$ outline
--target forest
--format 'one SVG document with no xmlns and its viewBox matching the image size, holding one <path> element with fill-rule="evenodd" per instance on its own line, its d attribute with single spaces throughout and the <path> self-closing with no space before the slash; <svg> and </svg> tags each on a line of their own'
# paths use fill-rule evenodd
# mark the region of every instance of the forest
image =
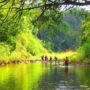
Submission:
<svg viewBox="0 0 90 90">
<path fill-rule="evenodd" d="M 90 0 L 0 0 L 0 90 L 90 90 Z"/>
<path fill-rule="evenodd" d="M 89 63 L 90 61 L 90 16 L 90 12 L 84 8 L 82 8 L 78 6 L 77 7 L 73 6 L 68 6 L 61 10 L 62 7 L 54 6 L 49 6 L 46 4 L 46 0 L 43 0 L 43 2 L 35 0 L 35 1 L 30 2 L 29 0 L 21 0 L 23 2 L 20 2 L 20 0 L 11 0 L 9 2 L 6 0 L 7 1 L 2 0 L 2 2 L 0 2 L 0 62 L 4 61 L 9 62 L 7 61 L 20 60 L 40 60 L 42 55 L 47 55 L 48 57 L 52 56 L 54 59 L 55 55 L 58 59 L 62 59 L 66 57 L 67 56 L 72 60 Z M 40 4 L 41 6 L 41 8 L 38 8 L 37 7 L 37 2 L 39 6 Z M 45 7 L 42 8 L 42 7 L 44 5 Z M 43 5 L 42 4 L 42 3 L 45 3 Z M 34 6 L 35 4 L 36 6 L 36 7 Z"/>
</svg>

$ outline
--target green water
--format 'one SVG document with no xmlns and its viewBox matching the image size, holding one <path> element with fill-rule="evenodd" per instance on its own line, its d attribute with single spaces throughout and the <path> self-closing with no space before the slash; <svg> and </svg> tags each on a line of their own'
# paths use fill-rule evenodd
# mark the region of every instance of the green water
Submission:
<svg viewBox="0 0 90 90">
<path fill-rule="evenodd" d="M 32 63 L 30 64 L 22 64 L 14 65 L 4 66 L 0 67 L 0 90 L 90 90 L 90 67 L 85 67 L 83 66 L 84 67 L 79 66 L 81 67 L 71 67 L 67 68 L 58 66 L 60 65 L 55 65 L 36 63 Z"/>
</svg>

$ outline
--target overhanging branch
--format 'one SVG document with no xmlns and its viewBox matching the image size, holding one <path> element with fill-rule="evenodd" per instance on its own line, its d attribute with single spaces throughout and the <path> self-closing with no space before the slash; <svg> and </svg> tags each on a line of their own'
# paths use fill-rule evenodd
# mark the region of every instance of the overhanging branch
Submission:
<svg viewBox="0 0 90 90">
<path fill-rule="evenodd" d="M 79 6 L 90 5 L 90 1 L 89 0 L 87 1 L 88 0 L 83 0 L 83 2 L 81 2 L 78 0 L 61 0 L 63 1 L 59 0 L 57 3 L 56 0 L 52 2 L 52 0 L 46 0 L 50 2 L 51 3 L 47 3 L 40 5 L 39 4 L 35 5 L 29 4 L 31 5 L 26 8 L 24 6 L 22 10 L 27 10 L 39 8 L 46 7 L 56 6 L 63 5 L 70 5 Z M 11 9 L 22 9 L 19 7 L 14 7 Z M 1 7 L 3 8 L 0 8 L 1 9 L 9 9 L 7 8 Z M 25 0 L 24 1 L 25 3 Z M 41 1 L 42 1 L 43 0 L 41 0 Z M 9 2 L 9 1 L 8 0 L 8 2 Z M 7 3 L 7 2 L 6 1 L 6 3 Z M 4 6 L 4 5 L 3 4 L 3 6 Z"/>
<path fill-rule="evenodd" d="M 15 11 L 15 15 L 11 16 L 14 17 L 16 17 L 17 11 L 20 15 L 21 16 L 23 12 L 23 10 L 27 10 L 36 9 L 40 8 L 42 11 L 39 17 L 38 18 L 38 19 L 43 15 L 45 11 L 54 7 L 58 8 L 60 11 L 62 5 L 63 6 L 64 5 L 69 6 L 70 5 L 75 6 L 79 6 L 90 5 L 90 0 L 46 0 L 43 4 L 43 1 L 43 0 L 41 0 L 42 2 L 40 3 L 36 2 L 38 3 L 33 3 L 34 2 L 38 0 L 29 0 L 33 2 L 31 3 L 29 2 L 28 1 L 27 5 L 25 1 L 27 0 L 21 0 L 18 2 L 16 2 L 17 0 L 2 0 L 2 2 L 0 2 L 0 9 L 1 11 L 5 9 L 9 9 L 5 11 L 7 11 L 7 15 L 6 16 L 4 20 L 3 18 L 3 21 L 4 23 L 7 17 L 8 16 L 10 16 L 10 14 L 8 15 L 9 12 L 12 13 L 14 11 Z M 10 7 L 6 7 L 7 3 L 9 5 L 10 4 L 11 6 Z M 10 3 L 12 2 L 10 1 L 14 2 L 11 4 Z M 68 10 L 67 7 L 66 10 Z"/>
</svg>

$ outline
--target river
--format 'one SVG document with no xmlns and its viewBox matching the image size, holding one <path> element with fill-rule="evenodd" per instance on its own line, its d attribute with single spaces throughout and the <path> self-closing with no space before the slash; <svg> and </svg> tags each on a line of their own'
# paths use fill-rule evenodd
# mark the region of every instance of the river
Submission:
<svg viewBox="0 0 90 90">
<path fill-rule="evenodd" d="M 90 67 L 82 66 L 74 66 L 64 67 L 59 65 L 43 64 L 39 62 L 36 63 L 22 64 L 11 65 L 7 66 L 1 66 L 0 69 L 0 90 L 90 90 Z"/>
</svg>

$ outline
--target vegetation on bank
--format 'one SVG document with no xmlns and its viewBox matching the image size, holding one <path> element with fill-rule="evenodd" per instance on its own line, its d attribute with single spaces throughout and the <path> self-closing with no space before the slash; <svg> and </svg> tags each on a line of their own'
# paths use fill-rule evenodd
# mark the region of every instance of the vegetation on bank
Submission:
<svg viewBox="0 0 90 90">
<path fill-rule="evenodd" d="M 52 9 L 45 12 L 43 16 L 41 18 L 37 17 L 40 15 L 41 11 L 40 9 L 36 9 L 28 11 L 24 11 L 21 17 L 13 19 L 12 22 L 8 22 L 11 20 L 11 16 L 13 16 L 13 12 L 15 13 L 15 11 L 14 11 L 8 15 L 8 17 L 9 18 L 5 19 L 6 15 L 7 10 L 0 10 L 0 61 L 4 61 L 23 60 L 34 60 L 38 59 L 40 60 L 42 55 L 47 55 L 48 57 L 52 56 L 54 60 L 55 55 L 60 60 L 66 57 L 67 56 L 72 60 L 82 61 L 89 62 L 90 56 L 90 20 L 89 16 L 90 14 L 89 12 L 82 9 L 77 8 L 73 8 L 73 9 L 66 11 L 68 12 L 61 13 L 56 10 L 57 9 Z M 6 20 L 3 22 L 2 22 L 4 19 Z M 2 12 L 3 11 L 5 12 Z"/>
</svg>

